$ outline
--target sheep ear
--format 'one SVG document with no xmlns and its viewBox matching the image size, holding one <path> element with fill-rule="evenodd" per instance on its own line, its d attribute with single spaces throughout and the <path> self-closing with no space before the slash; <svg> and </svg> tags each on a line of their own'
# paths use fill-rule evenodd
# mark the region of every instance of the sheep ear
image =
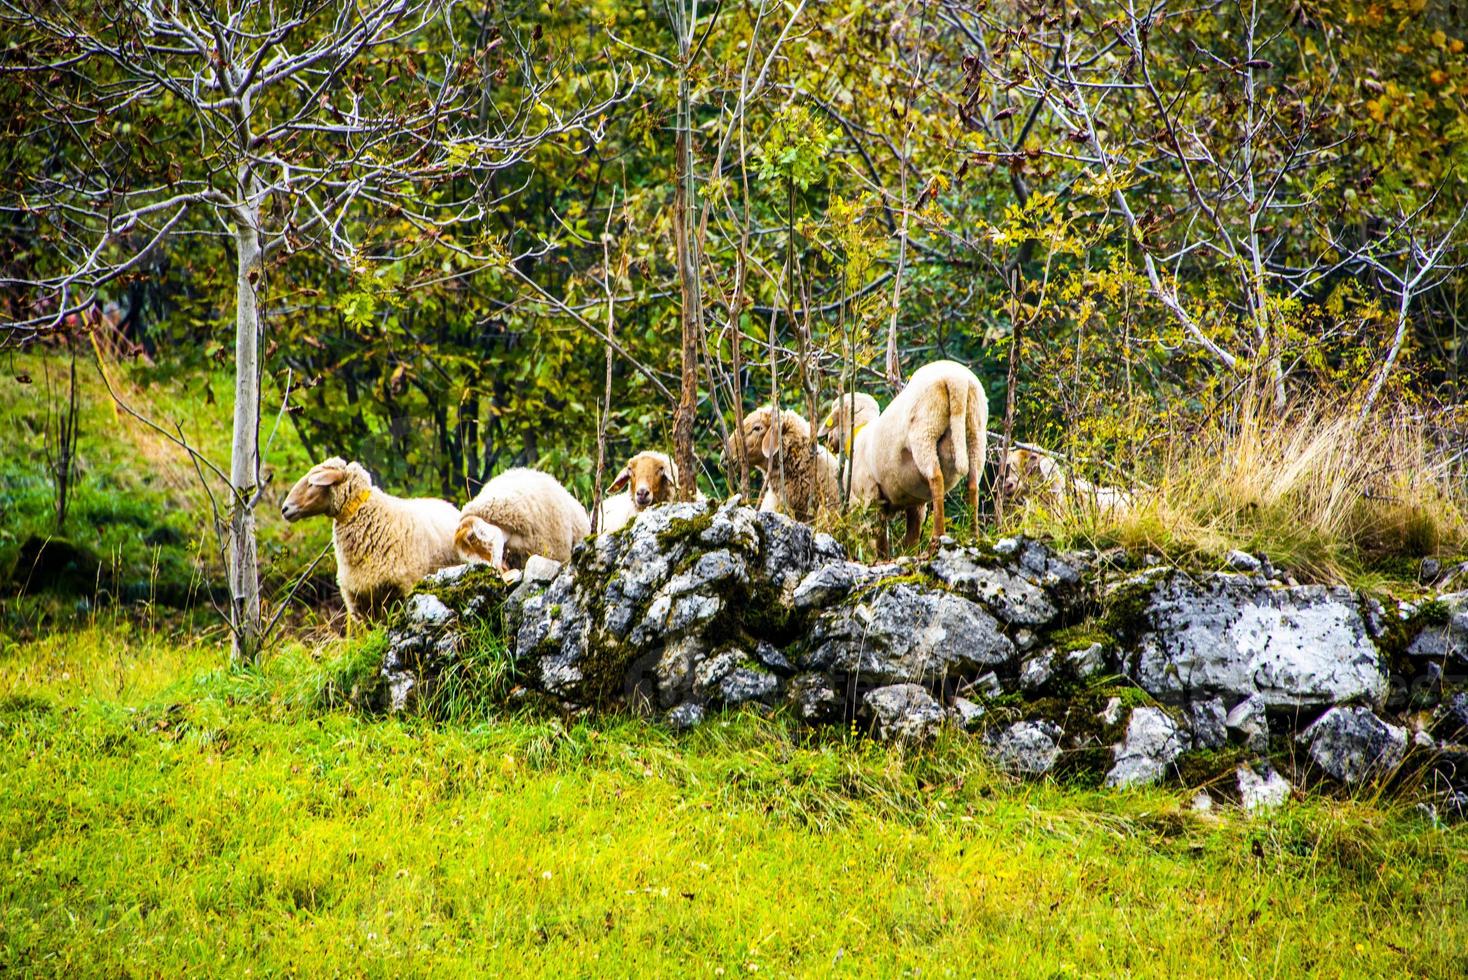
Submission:
<svg viewBox="0 0 1468 980">
<path fill-rule="evenodd" d="M 609 486 L 608 490 L 612 492 L 618 492 L 625 488 L 630 480 L 630 469 L 625 466 Z"/>
<path fill-rule="evenodd" d="M 503 569 L 503 557 L 506 541 L 503 531 L 499 528 L 482 519 L 474 518 L 463 521 L 456 535 L 456 542 L 461 558 L 473 557 L 496 568 Z"/>
<path fill-rule="evenodd" d="M 345 478 L 345 470 L 336 468 L 326 468 L 313 471 L 308 477 L 308 485 L 324 487 L 336 485 Z"/>
<path fill-rule="evenodd" d="M 766 459 L 773 459 L 778 447 L 777 432 L 776 427 L 772 425 L 765 433 L 762 440 L 762 453 Z"/>
</svg>

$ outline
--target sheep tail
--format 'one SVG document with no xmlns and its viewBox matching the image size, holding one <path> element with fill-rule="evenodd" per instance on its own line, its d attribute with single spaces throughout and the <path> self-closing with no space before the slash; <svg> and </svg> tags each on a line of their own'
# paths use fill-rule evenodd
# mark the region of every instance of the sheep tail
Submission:
<svg viewBox="0 0 1468 980">
<path fill-rule="evenodd" d="M 946 385 L 948 395 L 949 431 L 954 453 L 955 471 L 960 474 L 967 474 L 969 469 L 967 428 L 969 411 L 969 395 L 968 386 L 960 379 L 949 381 Z"/>
</svg>

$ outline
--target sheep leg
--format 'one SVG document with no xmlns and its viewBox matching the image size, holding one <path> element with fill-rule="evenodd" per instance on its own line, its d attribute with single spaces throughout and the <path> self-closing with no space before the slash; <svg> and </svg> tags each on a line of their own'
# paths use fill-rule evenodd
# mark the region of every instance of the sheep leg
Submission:
<svg viewBox="0 0 1468 980">
<path fill-rule="evenodd" d="M 922 505 L 905 508 L 906 534 L 904 540 L 904 550 L 910 551 L 916 547 L 920 539 L 921 529 L 925 516 L 926 507 Z"/>
<path fill-rule="evenodd" d="M 877 520 L 875 543 L 877 554 L 880 559 L 886 559 L 890 557 L 890 544 L 887 525 L 888 517 L 886 513 L 879 510 Z"/>
<path fill-rule="evenodd" d="M 930 553 L 936 552 L 939 546 L 939 542 L 946 532 L 944 500 L 945 492 L 945 485 L 941 467 L 935 467 L 933 475 L 929 477 L 929 484 L 933 508 L 933 529 L 929 549 Z"/>
</svg>

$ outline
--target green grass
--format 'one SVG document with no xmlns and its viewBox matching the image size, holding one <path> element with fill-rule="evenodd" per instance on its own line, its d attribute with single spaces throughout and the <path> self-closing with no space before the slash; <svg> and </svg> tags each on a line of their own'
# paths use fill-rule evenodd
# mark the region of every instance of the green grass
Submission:
<svg viewBox="0 0 1468 980">
<path fill-rule="evenodd" d="M 48 416 L 64 401 L 66 358 L 56 351 L 6 354 L 0 383 L 0 511 L 0 589 L 25 593 L 2 602 L 11 629 L 37 635 L 51 624 L 85 618 L 98 600 L 120 599 L 132 604 L 161 598 L 167 605 L 211 611 L 201 588 L 222 578 L 208 498 L 184 452 L 115 405 L 91 356 L 78 357 L 78 470 L 66 524 L 56 529 L 53 482 L 46 463 Z M 124 402 L 171 432 L 180 430 L 200 453 L 228 472 L 231 423 L 230 381 L 222 372 L 109 363 L 108 374 Z M 264 460 L 276 478 L 257 512 L 262 570 L 268 592 L 278 592 L 330 539 L 329 521 L 287 525 L 278 513 L 278 498 L 310 464 L 288 421 L 278 428 Z M 64 598 L 35 595 L 25 568 L 15 568 L 20 548 L 31 537 L 68 539 L 96 555 L 100 568 L 90 581 L 69 583 Z M 217 479 L 212 489 L 224 507 L 226 490 Z M 262 441 L 274 430 L 273 417 L 266 420 Z"/>
<path fill-rule="evenodd" d="M 1315 798 L 1258 821 L 1231 811 L 1194 815 L 1180 789 L 1120 794 L 1014 782 L 987 769 L 974 742 L 956 735 L 920 752 L 884 747 L 839 732 L 813 735 L 777 719 L 728 715 L 680 737 L 642 720 L 463 717 L 452 724 L 370 719 L 336 706 L 355 673 L 369 668 L 378 638 L 285 648 L 259 672 L 229 672 L 222 647 L 108 625 L 7 646 L 0 656 L 0 854 L 0 973 L 59 975 L 284 973 L 335 975 L 543 973 L 705 975 L 922 973 L 1052 975 L 1208 973 L 1461 976 L 1468 968 L 1468 839 L 1463 828 L 1435 828 L 1408 808 Z"/>
</svg>

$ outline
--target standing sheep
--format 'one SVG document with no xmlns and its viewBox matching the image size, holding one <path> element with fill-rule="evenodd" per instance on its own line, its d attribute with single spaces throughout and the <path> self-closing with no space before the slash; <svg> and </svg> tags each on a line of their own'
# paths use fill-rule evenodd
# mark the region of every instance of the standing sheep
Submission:
<svg viewBox="0 0 1468 980">
<path fill-rule="evenodd" d="M 773 424 L 774 410 L 769 406 L 763 406 L 745 416 L 742 434 L 745 453 L 754 465 L 764 472 L 766 489 L 761 500 L 760 510 L 776 510 L 808 523 L 823 509 L 835 506 L 839 500 L 838 466 L 835 456 L 814 441 L 809 423 L 795 411 L 779 410 L 779 436 Z M 741 433 L 730 433 L 726 451 L 731 458 L 737 453 Z"/>
<path fill-rule="evenodd" d="M 928 504 L 934 505 L 932 548 L 945 533 L 944 495 L 958 478 L 967 476 L 967 499 L 976 527 L 978 522 L 978 485 L 984 461 L 988 419 L 987 398 L 977 377 L 963 365 L 945 359 L 921 367 L 885 411 L 876 412 L 877 402 L 866 394 L 845 395 L 832 404 L 820 434 L 840 442 L 847 436 L 851 449 L 851 495 L 858 503 L 878 505 L 881 513 L 877 541 L 879 555 L 889 554 L 886 520 L 900 510 L 906 512 L 906 548 L 916 546 Z"/>
<path fill-rule="evenodd" d="M 380 615 L 391 601 L 404 596 L 427 574 L 458 562 L 453 541 L 460 514 L 450 502 L 432 498 L 400 499 L 374 487 L 370 476 L 361 465 L 335 456 L 313 467 L 295 484 L 280 507 L 282 514 L 290 523 L 320 514 L 332 518 L 338 585 L 350 618 L 369 619 Z"/>
<path fill-rule="evenodd" d="M 490 564 L 502 572 L 523 568 L 527 559 L 536 554 L 561 562 L 569 561 L 575 545 L 590 533 L 590 520 L 584 507 L 553 477 L 543 472 L 527 468 L 515 468 L 502 473 L 487 482 L 477 496 L 463 508 L 463 515 L 453 539 L 460 559 L 466 562 Z"/>
<path fill-rule="evenodd" d="M 675 500 L 679 484 L 679 475 L 676 465 L 666 454 L 644 450 L 630 458 L 608 489 L 615 494 L 602 501 L 597 522 L 598 533 L 604 534 L 618 531 L 649 505 Z"/>
</svg>

